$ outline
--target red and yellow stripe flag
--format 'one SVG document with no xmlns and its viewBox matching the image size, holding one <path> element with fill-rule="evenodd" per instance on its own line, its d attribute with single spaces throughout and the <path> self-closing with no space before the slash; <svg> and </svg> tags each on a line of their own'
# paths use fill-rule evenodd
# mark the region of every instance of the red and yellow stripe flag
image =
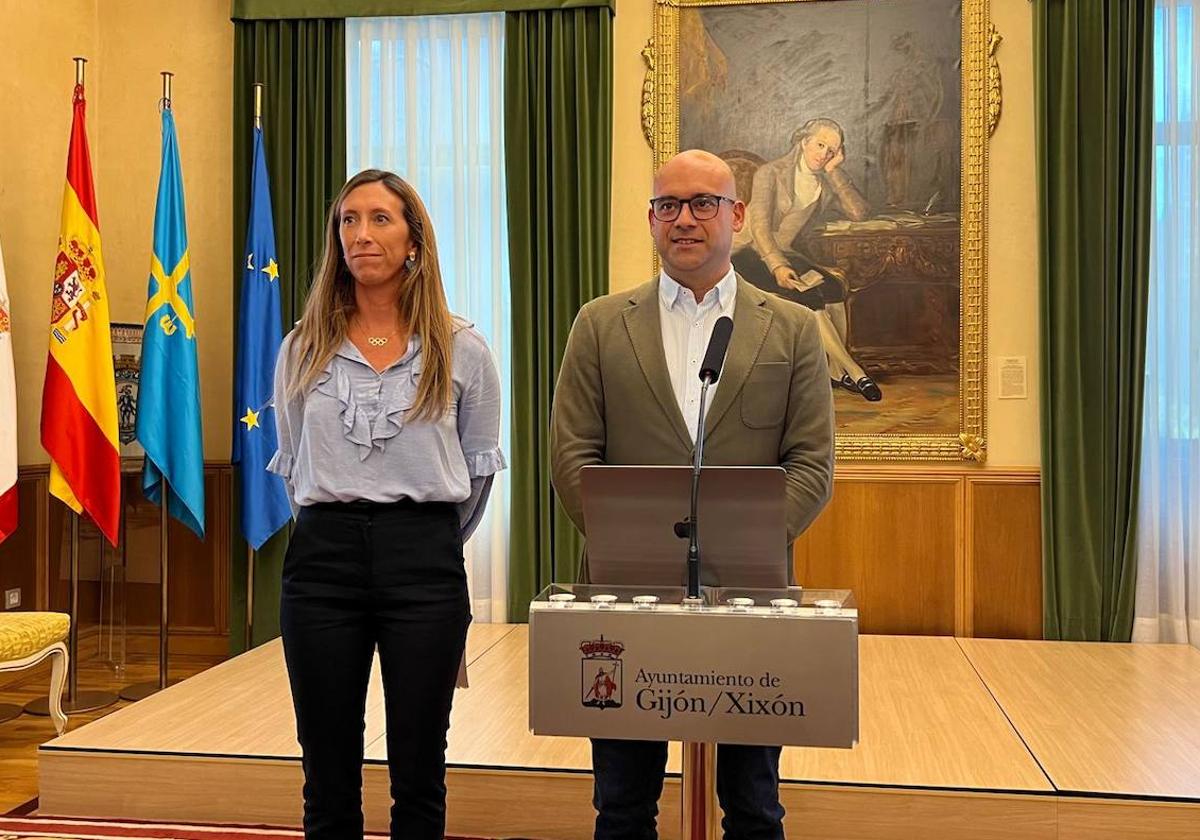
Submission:
<svg viewBox="0 0 1200 840">
<path fill-rule="evenodd" d="M 51 457 L 50 492 L 78 513 L 87 513 L 112 544 L 116 544 L 120 511 L 120 468 L 117 415 L 108 300 L 105 284 L 98 218 L 85 125 L 84 85 L 74 86 L 74 108 L 53 292 L 49 346 L 41 419 L 41 442 Z"/>
</svg>

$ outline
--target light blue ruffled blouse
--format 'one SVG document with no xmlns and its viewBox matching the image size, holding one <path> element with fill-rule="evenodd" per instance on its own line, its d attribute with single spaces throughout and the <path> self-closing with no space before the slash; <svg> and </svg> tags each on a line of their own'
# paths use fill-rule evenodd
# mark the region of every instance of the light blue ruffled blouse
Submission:
<svg viewBox="0 0 1200 840">
<path fill-rule="evenodd" d="M 365 500 L 388 503 L 401 500 L 450 502 L 457 505 L 464 540 L 470 536 L 482 516 L 494 474 L 507 466 L 499 445 L 501 394 L 496 365 L 483 337 L 469 323 L 455 318 L 452 354 L 453 398 L 447 411 L 436 421 L 415 420 L 407 415 L 415 402 L 423 363 L 420 337 L 413 336 L 403 357 L 381 372 L 376 372 L 348 338 L 305 394 L 289 399 L 286 386 L 295 365 L 290 353 L 295 331 L 283 339 L 275 372 L 274 395 L 279 447 L 267 468 L 285 479 L 295 514 L 300 507 L 322 502 Z"/>
</svg>

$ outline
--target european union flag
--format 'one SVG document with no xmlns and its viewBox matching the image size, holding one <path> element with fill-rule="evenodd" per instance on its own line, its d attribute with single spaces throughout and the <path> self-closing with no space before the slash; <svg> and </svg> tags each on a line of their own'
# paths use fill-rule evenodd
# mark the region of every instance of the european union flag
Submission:
<svg viewBox="0 0 1200 840">
<path fill-rule="evenodd" d="M 204 534 L 204 472 L 201 414 L 192 282 L 190 270 L 182 179 L 173 113 L 168 106 L 162 113 L 162 158 L 155 214 L 153 250 L 146 308 L 135 434 L 146 452 L 142 483 L 146 497 L 159 502 L 165 482 L 168 488 L 168 511 L 202 538 Z"/>
<path fill-rule="evenodd" d="M 273 228 L 273 218 L 261 127 L 254 128 L 254 142 L 250 210 L 240 299 L 234 404 L 233 462 L 240 465 L 242 530 L 249 544 L 257 549 L 290 519 L 291 508 L 283 479 L 265 469 L 277 448 L 276 422 L 272 398 L 274 368 L 282 338 L 281 327 L 279 273 Z"/>
</svg>

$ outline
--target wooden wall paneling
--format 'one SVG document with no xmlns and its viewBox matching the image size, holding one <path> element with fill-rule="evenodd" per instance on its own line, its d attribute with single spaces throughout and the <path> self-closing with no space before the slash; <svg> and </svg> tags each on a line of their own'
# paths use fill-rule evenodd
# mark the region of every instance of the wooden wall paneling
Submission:
<svg viewBox="0 0 1200 840">
<path fill-rule="evenodd" d="M 231 526 L 233 478 L 232 466 L 216 470 L 215 501 L 219 501 L 212 510 L 210 525 L 211 531 L 208 542 L 213 552 L 212 559 L 215 584 L 213 592 L 213 621 L 219 633 L 227 635 L 229 631 L 229 581 L 231 560 L 228 549 L 231 544 Z"/>
<path fill-rule="evenodd" d="M 172 634 L 224 634 L 228 632 L 226 606 L 228 565 L 230 468 L 210 465 L 205 469 L 205 539 L 199 539 L 185 526 L 173 518 L 169 519 L 169 598 Z M 131 629 L 156 631 L 159 623 L 160 575 L 159 549 L 161 514 L 158 506 L 145 498 L 140 489 L 140 475 L 135 475 L 133 484 L 126 484 L 127 550 L 126 565 L 129 612 L 128 622 Z"/>
<path fill-rule="evenodd" d="M 795 545 L 794 556 L 796 582 L 810 588 L 852 588 L 859 602 L 861 633 L 948 635 L 955 634 L 958 572 L 961 562 L 963 519 L 960 475 L 949 471 L 912 472 L 897 469 L 856 467 L 839 471 L 830 505 Z"/>
<path fill-rule="evenodd" d="M 37 610 L 48 610 L 50 602 L 49 564 L 44 561 L 49 551 L 49 534 L 45 525 L 48 521 L 49 511 L 48 473 L 38 476 L 36 488 L 35 529 L 37 536 L 37 551 L 34 561 L 37 566 Z"/>
<path fill-rule="evenodd" d="M 19 474 L 17 484 L 18 508 L 18 525 L 13 534 L 0 544 L 0 594 L 9 589 L 20 588 L 22 600 L 21 610 L 37 609 L 39 601 L 39 546 L 41 542 L 36 516 L 40 479 L 34 475 Z M 0 601 L 0 611 L 4 607 Z"/>
<path fill-rule="evenodd" d="M 170 524 L 170 594 L 172 650 L 209 654 L 225 654 L 227 648 L 231 467 L 220 462 L 205 464 L 206 537 L 202 542 L 173 518 Z M 48 496 L 48 465 L 22 468 L 19 530 L 0 546 L 0 587 L 22 586 L 24 609 L 69 610 L 69 511 L 61 502 Z M 122 477 L 125 529 L 125 617 L 131 650 L 156 651 L 159 620 L 159 545 L 160 515 L 158 506 L 148 501 L 141 490 L 140 460 L 127 460 Z M 95 635 L 99 621 L 101 598 L 101 569 L 120 565 L 120 549 L 109 546 L 86 516 L 80 522 L 80 633 L 87 639 Z M 107 602 L 115 593 L 107 589 L 104 596 Z"/>
<path fill-rule="evenodd" d="M 1041 570 L 1039 477 L 1037 469 L 981 470 L 969 467 L 857 464 L 838 467 L 833 501 L 795 546 L 794 561 L 797 581 L 809 587 L 849 587 L 860 600 L 863 632 L 1025 638 L 1041 637 Z M 171 570 L 172 648 L 218 651 L 228 633 L 232 471 L 228 464 L 211 463 L 206 466 L 206 540 L 199 541 L 177 522 L 171 525 Z M 16 534 L 0 546 L 0 589 L 22 586 L 24 608 L 67 609 L 68 532 L 64 506 L 47 495 L 47 467 L 21 469 L 21 522 Z M 153 646 L 158 624 L 158 509 L 140 493 L 140 464 L 134 462 L 124 480 L 127 523 L 127 621 L 133 642 Z M 94 629 L 98 615 L 100 536 L 86 520 L 82 526 L 82 630 Z"/>
<path fill-rule="evenodd" d="M 1037 468 L 998 470 L 936 466 L 852 465 L 838 468 L 833 500 L 807 533 L 797 541 L 794 556 L 796 579 L 806 586 L 836 586 L 853 588 L 861 606 L 863 632 L 974 635 L 1008 638 L 1041 638 L 1041 561 L 1039 476 Z"/>
<path fill-rule="evenodd" d="M 70 510 L 59 499 L 47 497 L 48 521 L 48 549 L 46 566 L 48 575 L 48 602 L 51 611 L 70 612 Z M 80 614 L 78 620 L 81 633 L 85 633 L 96 624 L 99 614 L 99 586 L 101 563 L 101 552 L 106 542 L 99 529 L 85 516 L 80 518 L 79 535 L 79 559 L 80 581 L 79 592 Z"/>
<path fill-rule="evenodd" d="M 971 631 L 963 635 L 997 638 L 1042 639 L 1042 585 L 1040 483 L 1037 471 L 1029 470 L 1005 474 L 982 472 L 968 476 L 966 481 L 967 509 L 969 513 L 967 546 L 971 569 L 971 583 L 976 596 L 970 602 Z"/>
</svg>

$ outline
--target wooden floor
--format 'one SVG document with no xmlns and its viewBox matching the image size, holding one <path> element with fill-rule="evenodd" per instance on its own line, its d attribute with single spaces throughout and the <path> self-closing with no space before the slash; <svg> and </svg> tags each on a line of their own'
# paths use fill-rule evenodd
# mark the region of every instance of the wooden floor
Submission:
<svg viewBox="0 0 1200 840">
<path fill-rule="evenodd" d="M 789 838 L 1097 840 L 1200 837 L 1200 650 L 1177 646 L 1083 645 L 864 635 L 860 642 L 860 744 L 853 750 L 787 748 L 781 766 Z M 221 822 L 295 824 L 299 816 L 299 754 L 279 643 L 275 642 L 201 673 L 181 685 L 75 730 L 40 748 L 41 812 L 50 814 Z M 467 640 L 472 687 L 456 695 L 448 754 L 450 834 L 571 840 L 591 837 L 589 751 L 584 739 L 534 737 L 527 732 L 527 634 L 525 626 L 478 625 Z M 376 676 L 368 700 L 363 800 L 369 828 L 385 828 L 387 808 L 386 750 L 381 690 Z M 678 837 L 678 753 L 672 752 L 662 807 L 662 837 Z"/>
<path fill-rule="evenodd" d="M 56 736 L 50 718 L 25 714 L 17 718 L 0 724 L 0 814 L 8 813 L 38 796 L 37 758 L 39 745 Z M 119 673 L 107 662 L 97 658 L 86 659 L 80 669 L 79 682 L 81 689 L 117 692 L 132 684 L 157 680 L 157 655 L 131 653 L 123 669 Z M 31 701 L 46 697 L 50 680 L 50 666 L 46 665 L 7 674 L 0 688 L 0 703 L 23 706 Z M 170 676 L 173 681 L 187 679 L 220 662 L 221 658 L 171 653 Z M 114 706 L 70 717 L 69 727 L 74 730 L 131 704 L 119 700 Z"/>
</svg>

